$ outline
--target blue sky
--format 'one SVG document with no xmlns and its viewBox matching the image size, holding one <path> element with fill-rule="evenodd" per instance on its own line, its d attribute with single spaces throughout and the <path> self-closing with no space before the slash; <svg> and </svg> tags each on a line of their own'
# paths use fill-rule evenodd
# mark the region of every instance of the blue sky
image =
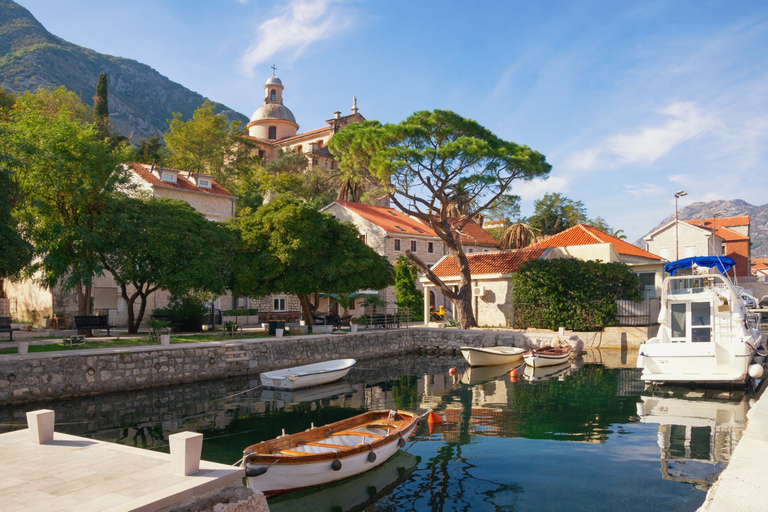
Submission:
<svg viewBox="0 0 768 512">
<path fill-rule="evenodd" d="M 479 122 L 501 137 L 543 152 L 553 167 L 549 180 L 515 185 L 513 192 L 523 197 L 523 216 L 533 213 L 533 201 L 552 191 L 583 202 L 590 217 L 602 216 L 613 229 L 622 229 L 632 242 L 674 211 L 674 191 L 687 191 L 679 206 L 717 199 L 742 199 L 755 205 L 764 205 L 768 128 L 768 3 L 756 1 L 504 1 L 460 2 L 456 1 L 254 0 L 133 0 L 126 2 L 95 0 L 18 0 L 53 34 L 99 52 L 134 59 L 152 66 L 163 75 L 248 116 L 262 103 L 264 83 L 274 63 L 285 86 L 284 99 L 303 131 L 322 127 L 336 109 L 348 113 L 354 94 L 365 118 L 396 123 L 418 110 L 448 109 Z"/>
</svg>

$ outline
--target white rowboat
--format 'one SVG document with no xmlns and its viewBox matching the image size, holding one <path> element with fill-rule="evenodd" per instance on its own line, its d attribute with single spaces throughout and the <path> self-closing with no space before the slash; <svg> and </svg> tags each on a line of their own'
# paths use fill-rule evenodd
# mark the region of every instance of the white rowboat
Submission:
<svg viewBox="0 0 768 512">
<path fill-rule="evenodd" d="M 524 354 L 524 358 L 527 365 L 533 367 L 552 366 L 561 364 L 568 361 L 572 352 L 572 348 L 569 346 L 561 346 L 559 347 L 544 347 L 530 350 Z"/>
<path fill-rule="evenodd" d="M 525 349 L 508 346 L 484 347 L 470 347 L 466 346 L 460 348 L 462 354 L 467 361 L 472 366 L 487 366 L 513 363 L 522 359 Z"/>
<path fill-rule="evenodd" d="M 349 371 L 356 363 L 356 359 L 339 359 L 261 373 L 260 378 L 263 387 L 290 390 L 322 385 L 336 381 L 346 376 Z"/>
<path fill-rule="evenodd" d="M 286 435 L 250 446 L 244 450 L 242 465 L 246 470 L 246 476 L 249 487 L 268 496 L 327 484 L 359 474 L 379 466 L 391 457 L 402 447 L 417 425 L 419 418 L 418 414 L 402 411 L 379 410 L 367 412 L 351 418 L 294 434 Z"/>
</svg>

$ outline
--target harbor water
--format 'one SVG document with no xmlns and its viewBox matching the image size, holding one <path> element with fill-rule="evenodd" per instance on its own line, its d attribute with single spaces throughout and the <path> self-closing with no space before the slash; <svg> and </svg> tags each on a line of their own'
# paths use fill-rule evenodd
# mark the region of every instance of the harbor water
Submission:
<svg viewBox="0 0 768 512">
<path fill-rule="evenodd" d="M 514 366 L 468 368 L 460 356 L 407 356 L 358 362 L 345 380 L 321 387 L 289 392 L 263 389 L 254 376 L 0 408 L 0 432 L 25 428 L 25 412 L 45 408 L 56 411 L 56 431 L 154 450 L 168 452 L 168 436 L 181 430 L 204 433 L 203 459 L 230 464 L 241 458 L 243 448 L 258 441 L 336 421 L 373 409 L 398 409 L 423 412 L 431 408 L 441 414 L 443 423 L 422 423 L 399 454 L 371 472 L 329 486 L 274 497 L 268 502 L 272 511 L 406 510 L 419 511 L 557 511 L 561 510 L 694 511 L 703 503 L 707 489 L 723 470 L 744 429 L 750 397 L 737 390 L 645 387 L 635 368 L 588 363 L 579 358 L 563 365 L 537 370 L 521 367 L 517 377 L 509 375 Z"/>
</svg>

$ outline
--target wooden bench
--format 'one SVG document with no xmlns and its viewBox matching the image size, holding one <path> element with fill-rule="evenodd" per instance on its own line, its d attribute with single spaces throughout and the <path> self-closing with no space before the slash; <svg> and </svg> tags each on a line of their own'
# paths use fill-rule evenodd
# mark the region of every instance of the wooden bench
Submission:
<svg viewBox="0 0 768 512">
<path fill-rule="evenodd" d="M 11 327 L 11 317 L 0 317 L 0 332 L 8 332 L 10 336 L 9 341 L 13 341 L 13 332 L 21 329 Z"/>
<path fill-rule="evenodd" d="M 107 329 L 107 336 L 111 336 L 110 330 L 115 327 L 108 324 L 108 317 L 105 315 L 90 315 L 88 316 L 75 316 L 75 325 L 78 331 L 86 329 Z"/>
</svg>

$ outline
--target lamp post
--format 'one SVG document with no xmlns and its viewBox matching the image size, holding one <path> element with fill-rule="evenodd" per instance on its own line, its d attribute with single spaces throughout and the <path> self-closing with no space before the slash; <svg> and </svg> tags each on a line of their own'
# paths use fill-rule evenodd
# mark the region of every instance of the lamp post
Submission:
<svg viewBox="0 0 768 512">
<path fill-rule="evenodd" d="M 678 238 L 679 234 L 678 219 L 678 199 L 688 194 L 684 191 L 680 190 L 674 194 L 675 196 L 675 231 L 676 253 L 676 260 L 680 259 L 679 258 L 679 245 Z"/>
</svg>

